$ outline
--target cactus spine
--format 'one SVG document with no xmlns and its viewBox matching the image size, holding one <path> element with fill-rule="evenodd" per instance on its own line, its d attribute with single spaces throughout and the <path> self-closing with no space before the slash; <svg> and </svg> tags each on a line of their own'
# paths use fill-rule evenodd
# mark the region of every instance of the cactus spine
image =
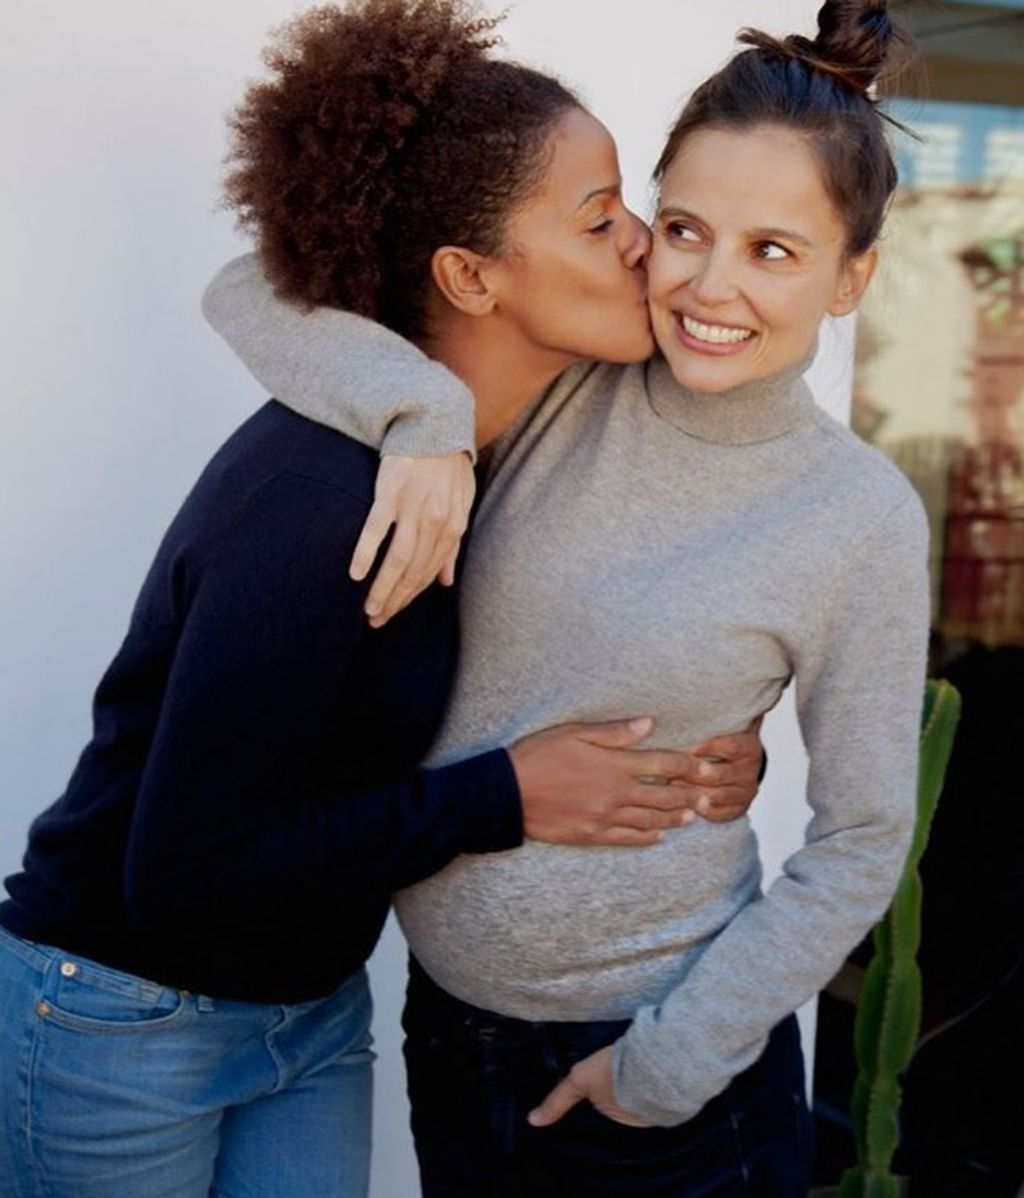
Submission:
<svg viewBox="0 0 1024 1198">
<path fill-rule="evenodd" d="M 922 889 L 918 866 L 925 848 L 947 766 L 960 713 L 960 695 L 952 685 L 944 681 L 927 682 L 921 739 L 917 814 L 913 842 L 893 904 L 873 933 L 875 953 L 866 973 L 856 1015 L 854 1045 L 859 1072 L 851 1104 L 857 1143 L 859 1165 L 845 1172 L 840 1185 L 840 1198 L 900 1198 L 900 1180 L 889 1171 L 899 1138 L 898 1113 L 902 1094 L 900 1076 L 910 1061 L 917 1040 L 921 1014 L 921 975 L 916 959 L 920 936 Z"/>
</svg>

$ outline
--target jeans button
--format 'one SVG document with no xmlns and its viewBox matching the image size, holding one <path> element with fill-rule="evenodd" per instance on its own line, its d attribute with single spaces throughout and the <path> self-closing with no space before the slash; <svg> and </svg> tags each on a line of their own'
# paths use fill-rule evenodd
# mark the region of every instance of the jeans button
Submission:
<svg viewBox="0 0 1024 1198">
<path fill-rule="evenodd" d="M 45 1017 L 50 1014 L 51 1007 L 44 1001 L 39 1001 L 36 1005 L 35 1010 L 37 1015 L 41 1017 Z"/>
<path fill-rule="evenodd" d="M 65 977 L 73 977 L 78 973 L 78 968 L 75 963 L 68 961 L 64 961 L 60 967 L 60 973 Z"/>
</svg>

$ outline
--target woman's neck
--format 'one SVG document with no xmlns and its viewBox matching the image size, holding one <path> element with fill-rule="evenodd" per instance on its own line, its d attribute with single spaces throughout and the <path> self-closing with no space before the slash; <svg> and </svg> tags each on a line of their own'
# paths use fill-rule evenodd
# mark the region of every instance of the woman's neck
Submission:
<svg viewBox="0 0 1024 1198">
<path fill-rule="evenodd" d="M 476 439 L 478 447 L 486 446 L 510 427 L 522 413 L 561 373 L 578 359 L 563 352 L 550 350 L 528 343 L 496 322 L 469 317 L 450 321 L 420 342 L 420 347 L 429 356 L 443 363 L 472 390 L 476 401 Z"/>
</svg>

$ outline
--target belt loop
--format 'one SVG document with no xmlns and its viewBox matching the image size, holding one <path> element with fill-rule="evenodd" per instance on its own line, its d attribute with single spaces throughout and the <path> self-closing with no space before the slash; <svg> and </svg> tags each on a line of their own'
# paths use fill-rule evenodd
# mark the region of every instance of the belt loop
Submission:
<svg viewBox="0 0 1024 1198">
<path fill-rule="evenodd" d="M 215 1003 L 212 997 L 205 995 L 196 995 L 196 1005 L 199 1012 L 204 1013 L 213 1012 L 215 1009 Z"/>
</svg>

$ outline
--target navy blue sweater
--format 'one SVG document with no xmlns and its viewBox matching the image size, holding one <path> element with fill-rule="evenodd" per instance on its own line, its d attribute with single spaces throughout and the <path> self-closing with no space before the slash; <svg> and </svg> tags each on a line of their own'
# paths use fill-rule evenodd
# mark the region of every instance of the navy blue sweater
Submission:
<svg viewBox="0 0 1024 1198">
<path fill-rule="evenodd" d="M 63 796 L 34 822 L 22 872 L 9 878 L 0 920 L 10 931 L 164 983 L 219 997 L 268 1002 L 299 1002 L 328 993 L 365 960 L 379 936 L 392 891 L 431 875 L 460 853 L 509 849 L 521 842 L 521 807 L 513 769 L 504 749 L 436 770 L 417 769 L 437 730 L 451 683 L 457 646 L 456 594 L 436 585 L 381 631 L 370 630 L 361 611 L 367 585 L 350 582 L 346 569 L 373 496 L 377 454 L 271 401 L 240 428 L 214 457 L 173 522 L 140 593 L 125 642 L 101 682 L 95 698 L 94 731 Z"/>
</svg>

